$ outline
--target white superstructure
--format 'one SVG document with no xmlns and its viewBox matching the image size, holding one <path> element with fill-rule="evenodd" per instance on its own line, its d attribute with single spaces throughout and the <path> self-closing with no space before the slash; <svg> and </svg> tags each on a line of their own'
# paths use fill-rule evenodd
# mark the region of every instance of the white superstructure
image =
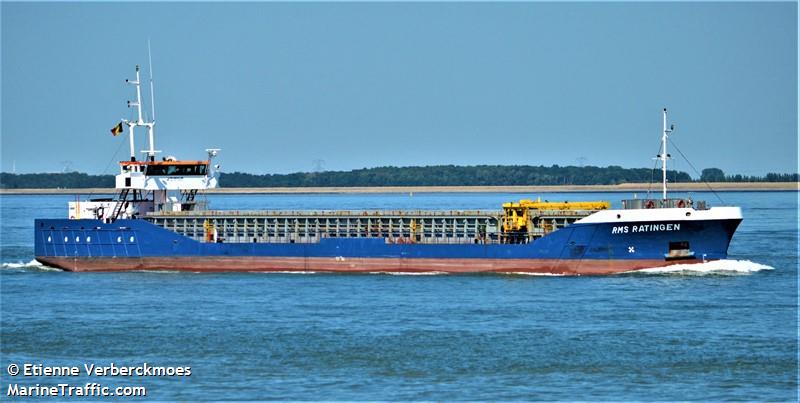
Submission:
<svg viewBox="0 0 800 403">
<path fill-rule="evenodd" d="M 203 160 L 179 160 L 170 156 L 157 161 L 155 156 L 162 151 L 155 150 L 154 141 L 154 120 L 146 121 L 142 114 L 140 68 L 136 66 L 136 80 L 125 80 L 129 84 L 134 85 L 136 89 L 136 101 L 128 101 L 128 107 L 135 107 L 137 111 L 137 120 L 120 120 L 127 126 L 130 146 L 130 160 L 120 162 L 120 172 L 115 179 L 115 187 L 120 191 L 115 199 L 95 199 L 87 201 L 75 201 L 69 203 L 69 219 L 91 218 L 109 220 L 120 218 L 132 218 L 156 211 L 187 211 L 196 209 L 195 195 L 199 191 L 218 187 L 219 165 L 213 165 L 212 161 L 217 155 L 220 149 L 206 149 L 207 157 Z M 135 151 L 135 131 L 136 127 L 145 127 L 148 132 L 148 150 L 140 151 L 146 155 L 143 161 L 137 161 Z"/>
</svg>

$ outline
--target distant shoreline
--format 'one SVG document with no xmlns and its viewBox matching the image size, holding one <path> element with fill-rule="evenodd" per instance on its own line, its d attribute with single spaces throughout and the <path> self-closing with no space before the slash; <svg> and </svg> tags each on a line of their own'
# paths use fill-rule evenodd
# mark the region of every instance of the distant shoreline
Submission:
<svg viewBox="0 0 800 403">
<path fill-rule="evenodd" d="M 655 193 L 660 192 L 660 184 L 631 183 L 616 185 L 569 185 L 547 186 L 398 186 L 376 187 L 302 187 L 258 188 L 219 188 L 205 191 L 209 194 L 364 194 L 387 193 L 552 193 L 575 192 L 645 192 L 649 190 Z M 677 183 L 669 185 L 669 190 L 681 192 L 690 191 L 709 191 L 709 186 L 715 191 L 721 192 L 732 191 L 800 191 L 800 182 L 718 182 L 707 185 L 703 183 Z M 0 195 L 95 194 L 115 194 L 117 189 L 109 188 L 81 188 L 79 189 L 0 189 Z"/>
</svg>

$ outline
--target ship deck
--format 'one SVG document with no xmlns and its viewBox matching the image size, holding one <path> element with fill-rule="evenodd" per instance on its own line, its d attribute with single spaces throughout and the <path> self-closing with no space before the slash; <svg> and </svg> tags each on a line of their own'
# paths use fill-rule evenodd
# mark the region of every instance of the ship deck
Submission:
<svg viewBox="0 0 800 403">
<path fill-rule="evenodd" d="M 319 210 L 205 210 L 192 211 L 148 213 L 145 219 L 164 228 L 202 242 L 271 243 L 316 243 L 322 238 L 384 238 L 387 243 L 428 243 L 432 244 L 495 243 L 509 242 L 502 237 L 501 225 L 504 212 L 489 210 Z M 542 225 L 528 230 L 528 239 L 535 239 L 555 230 L 562 228 L 591 213 L 587 211 L 565 210 L 542 210 L 536 215 Z"/>
</svg>

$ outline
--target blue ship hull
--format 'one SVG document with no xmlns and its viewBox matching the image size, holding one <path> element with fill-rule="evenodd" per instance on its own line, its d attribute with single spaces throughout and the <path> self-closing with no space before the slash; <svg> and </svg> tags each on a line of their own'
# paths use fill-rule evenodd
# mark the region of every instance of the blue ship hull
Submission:
<svg viewBox="0 0 800 403">
<path fill-rule="evenodd" d="M 624 228 L 618 223 L 576 223 L 526 244 L 388 244 L 384 238 L 322 238 L 318 243 L 203 243 L 140 219 L 121 219 L 111 223 L 95 220 L 35 219 L 35 255 L 39 262 L 70 271 L 163 270 L 208 271 L 307 271 L 360 272 L 521 272 L 563 274 L 607 274 L 668 265 L 726 258 L 729 243 L 742 218 L 713 220 L 640 222 L 626 222 Z M 676 255 L 672 249 L 677 243 L 684 252 Z"/>
</svg>

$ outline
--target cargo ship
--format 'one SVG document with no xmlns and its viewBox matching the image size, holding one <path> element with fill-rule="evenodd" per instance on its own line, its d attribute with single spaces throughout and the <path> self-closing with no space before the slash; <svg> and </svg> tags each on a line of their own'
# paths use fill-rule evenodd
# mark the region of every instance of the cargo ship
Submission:
<svg viewBox="0 0 800 403">
<path fill-rule="evenodd" d="M 173 270 L 199 272 L 412 272 L 476 273 L 483 272 L 570 275 L 604 275 L 672 265 L 698 263 L 726 258 L 729 244 L 742 218 L 740 207 L 708 207 L 705 202 L 667 196 L 667 138 L 673 128 L 667 128 L 667 111 L 663 110 L 662 148 L 658 157 L 662 166 L 662 193 L 660 198 L 628 199 L 615 209 L 606 201 L 580 202 L 554 202 L 529 199 L 503 203 L 497 210 L 365 211 L 268 211 L 214 210 L 196 197 L 199 192 L 219 186 L 219 165 L 213 163 L 221 150 L 208 148 L 202 160 L 182 160 L 169 156 L 157 160 L 154 144 L 154 120 L 143 120 L 139 67 L 134 80 L 126 82 L 136 87 L 136 101 L 127 103 L 138 110 L 137 120 L 122 120 L 111 132 L 117 135 L 127 126 L 131 159 L 119 162 L 115 197 L 70 201 L 67 219 L 35 219 L 35 257 L 40 263 L 69 271 Z M 135 128 L 146 127 L 150 146 L 139 161 L 134 150 Z"/>
</svg>

